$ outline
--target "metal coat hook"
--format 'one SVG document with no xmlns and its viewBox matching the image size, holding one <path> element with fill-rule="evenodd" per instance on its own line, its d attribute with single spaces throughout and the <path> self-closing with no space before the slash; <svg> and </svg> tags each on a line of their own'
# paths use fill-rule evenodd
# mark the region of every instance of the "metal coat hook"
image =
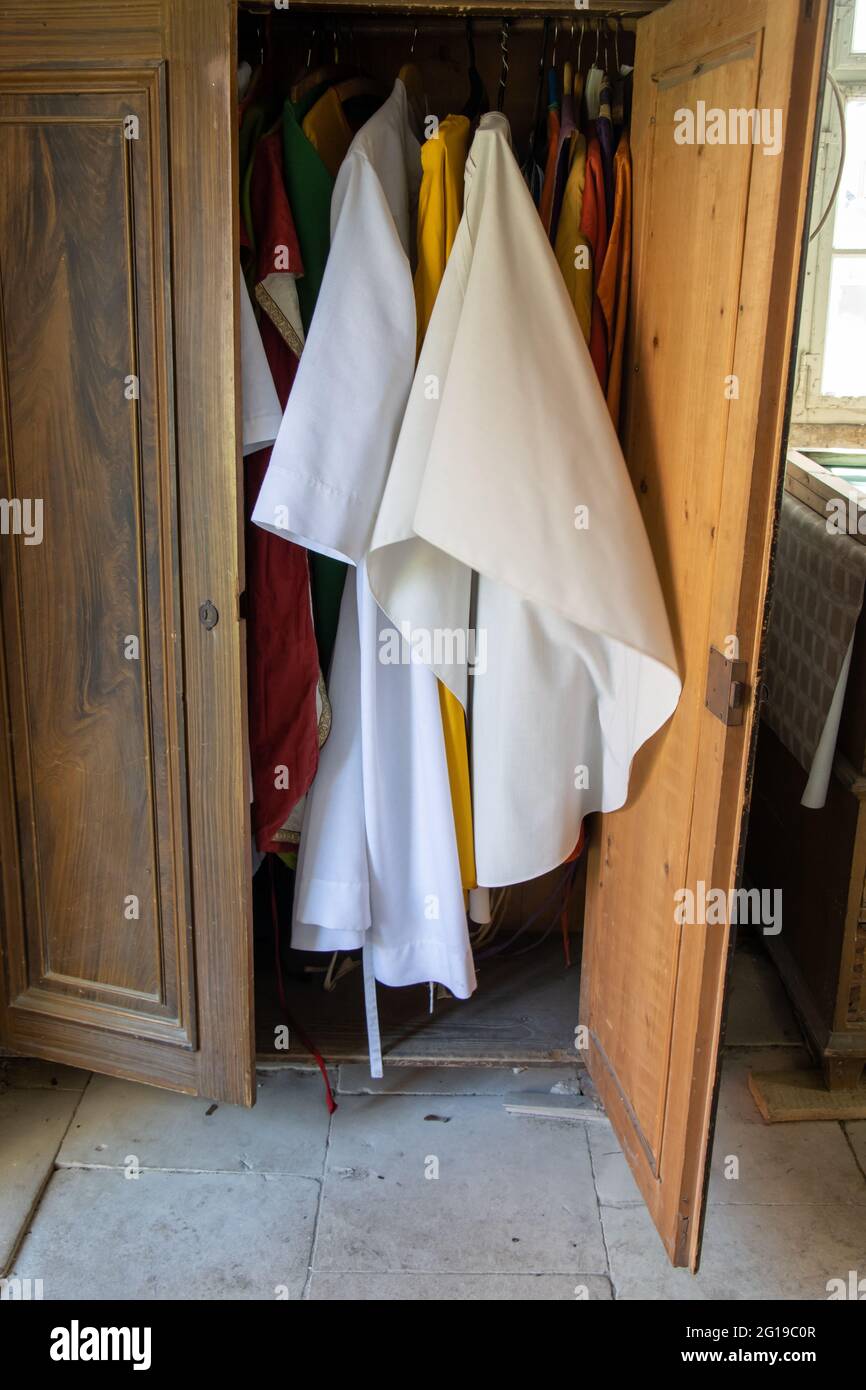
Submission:
<svg viewBox="0 0 866 1390">
<path fill-rule="evenodd" d="M 418 33 L 418 26 L 416 25 L 413 29 L 412 37 L 410 42 L 409 55 L 411 59 L 414 55 L 415 45 Z"/>
<path fill-rule="evenodd" d="M 313 49 L 315 45 L 317 34 L 317 28 L 313 26 L 310 36 L 310 45 L 307 53 L 306 66 L 307 72 L 311 68 Z"/>
<path fill-rule="evenodd" d="M 586 27 L 585 21 L 581 20 L 579 28 L 576 63 L 576 69 L 579 73 L 581 66 L 582 48 Z"/>
<path fill-rule="evenodd" d="M 601 45 L 601 22 L 600 20 L 596 22 L 596 49 L 594 65 L 597 69 L 600 65 L 599 61 Z"/>
<path fill-rule="evenodd" d="M 554 34 L 551 61 L 551 66 L 555 71 L 556 65 L 556 60 L 559 29 L 559 22 L 557 18 L 554 22 Z"/>
<path fill-rule="evenodd" d="M 620 34 L 622 30 L 622 22 L 621 18 L 618 14 L 616 17 L 615 38 L 615 58 L 617 75 L 619 75 L 621 69 L 620 46 Z"/>
<path fill-rule="evenodd" d="M 508 55 L 509 27 L 510 21 L 503 17 L 500 35 L 500 50 L 501 60 L 497 109 L 501 112 L 504 108 L 504 100 L 509 68 Z"/>
</svg>

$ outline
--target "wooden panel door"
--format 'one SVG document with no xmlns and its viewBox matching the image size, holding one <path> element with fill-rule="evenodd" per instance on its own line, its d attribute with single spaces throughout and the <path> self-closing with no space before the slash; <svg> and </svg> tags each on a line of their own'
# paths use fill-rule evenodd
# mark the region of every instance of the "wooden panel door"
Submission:
<svg viewBox="0 0 866 1390">
<path fill-rule="evenodd" d="M 241 633 L 238 614 L 239 518 L 235 361 L 234 23 L 228 0 L 127 0 L 101 5 L 53 0 L 41 5 L 5 4 L 0 19 L 0 476 L 3 725 L 9 734 L 0 751 L 3 885 L 3 1042 L 15 1050 L 241 1103 L 252 1101 L 252 1040 L 247 815 Z M 199 621 L 205 602 L 219 617 L 212 627 Z"/>
<path fill-rule="evenodd" d="M 729 926 L 701 923 L 700 884 L 728 892 L 735 884 L 755 707 L 754 702 L 786 407 L 788 375 L 827 7 L 819 0 L 674 0 L 638 25 L 633 123 L 636 205 L 630 385 L 624 447 L 664 587 L 684 681 L 683 697 L 672 721 L 636 758 L 627 808 L 602 818 L 589 859 L 582 1022 L 587 1026 L 590 1070 L 672 1262 L 697 1267 L 729 943 Z M 748 690 L 744 722 L 735 727 L 720 721 L 706 705 L 710 647 L 745 661 Z M 723 112 L 727 143 L 700 143 L 702 113 Z M 758 145 L 736 112 L 768 112 Z M 688 130 L 686 111 L 696 118 L 693 143 L 684 143 Z M 677 924 L 677 906 L 698 920 Z M 695 911 L 676 893 L 695 893 Z"/>
</svg>

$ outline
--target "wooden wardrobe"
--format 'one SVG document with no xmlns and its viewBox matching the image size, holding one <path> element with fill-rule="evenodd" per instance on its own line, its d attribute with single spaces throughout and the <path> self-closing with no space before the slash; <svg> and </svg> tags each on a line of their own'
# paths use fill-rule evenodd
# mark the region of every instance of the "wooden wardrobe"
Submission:
<svg viewBox="0 0 866 1390">
<path fill-rule="evenodd" d="M 245 679 L 239 397 L 236 3 L 223 0 L 0 0 L 0 454 L 5 498 L 43 499 L 44 541 L 1 534 L 0 808 L 3 910 L 0 1044 L 23 1053 L 248 1106 L 254 1100 L 253 987 Z M 613 11 L 637 18 L 634 108 L 635 247 L 624 448 L 660 573 L 686 685 L 675 717 L 636 759 L 627 808 L 597 819 L 590 851 L 580 1012 L 588 1043 L 584 1056 L 672 1261 L 697 1267 L 730 943 L 727 928 L 675 925 L 673 892 L 682 885 L 734 886 L 749 788 L 754 703 L 789 390 L 789 369 L 827 19 L 827 0 L 614 0 Z M 770 158 L 751 145 L 680 147 L 673 138 L 676 110 L 696 105 L 783 110 L 784 153 Z M 438 1 L 317 5 L 292 0 L 292 9 L 410 15 L 419 26 L 436 13 L 575 16 L 569 4 Z M 593 0 L 578 16 L 607 9 Z"/>
</svg>

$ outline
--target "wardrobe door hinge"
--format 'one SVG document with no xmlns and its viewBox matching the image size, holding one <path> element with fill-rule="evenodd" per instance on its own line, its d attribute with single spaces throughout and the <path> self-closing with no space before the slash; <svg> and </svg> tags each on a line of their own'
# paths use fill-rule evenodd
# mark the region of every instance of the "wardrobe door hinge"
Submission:
<svg viewBox="0 0 866 1390">
<path fill-rule="evenodd" d="M 711 647 L 709 653 L 706 698 L 705 703 L 710 712 L 726 726 L 737 726 L 744 722 L 745 708 L 747 665 L 745 661 L 728 658 L 715 647 Z"/>
</svg>

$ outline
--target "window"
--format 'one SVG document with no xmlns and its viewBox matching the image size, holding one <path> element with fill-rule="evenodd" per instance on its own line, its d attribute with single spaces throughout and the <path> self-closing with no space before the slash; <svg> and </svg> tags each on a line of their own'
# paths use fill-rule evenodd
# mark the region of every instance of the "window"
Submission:
<svg viewBox="0 0 866 1390">
<path fill-rule="evenodd" d="M 821 383 L 822 396 L 866 398 L 866 100 L 865 96 L 849 96 L 845 104 L 847 153 L 834 216 Z"/>
<path fill-rule="evenodd" d="M 844 110 L 846 151 L 835 206 L 823 229 L 810 245 L 798 355 L 798 375 L 794 419 L 797 424 L 866 426 L 866 0 L 837 0 L 829 68 L 836 83 L 835 91 L 829 83 L 823 104 L 813 223 L 817 223 L 832 198 L 843 148 L 839 111 L 840 100 Z"/>
<path fill-rule="evenodd" d="M 866 495 L 866 450 L 858 450 L 854 449 L 843 452 L 831 449 L 813 448 L 805 448 L 797 451 L 836 477 L 840 478 L 856 487 Z"/>
</svg>

